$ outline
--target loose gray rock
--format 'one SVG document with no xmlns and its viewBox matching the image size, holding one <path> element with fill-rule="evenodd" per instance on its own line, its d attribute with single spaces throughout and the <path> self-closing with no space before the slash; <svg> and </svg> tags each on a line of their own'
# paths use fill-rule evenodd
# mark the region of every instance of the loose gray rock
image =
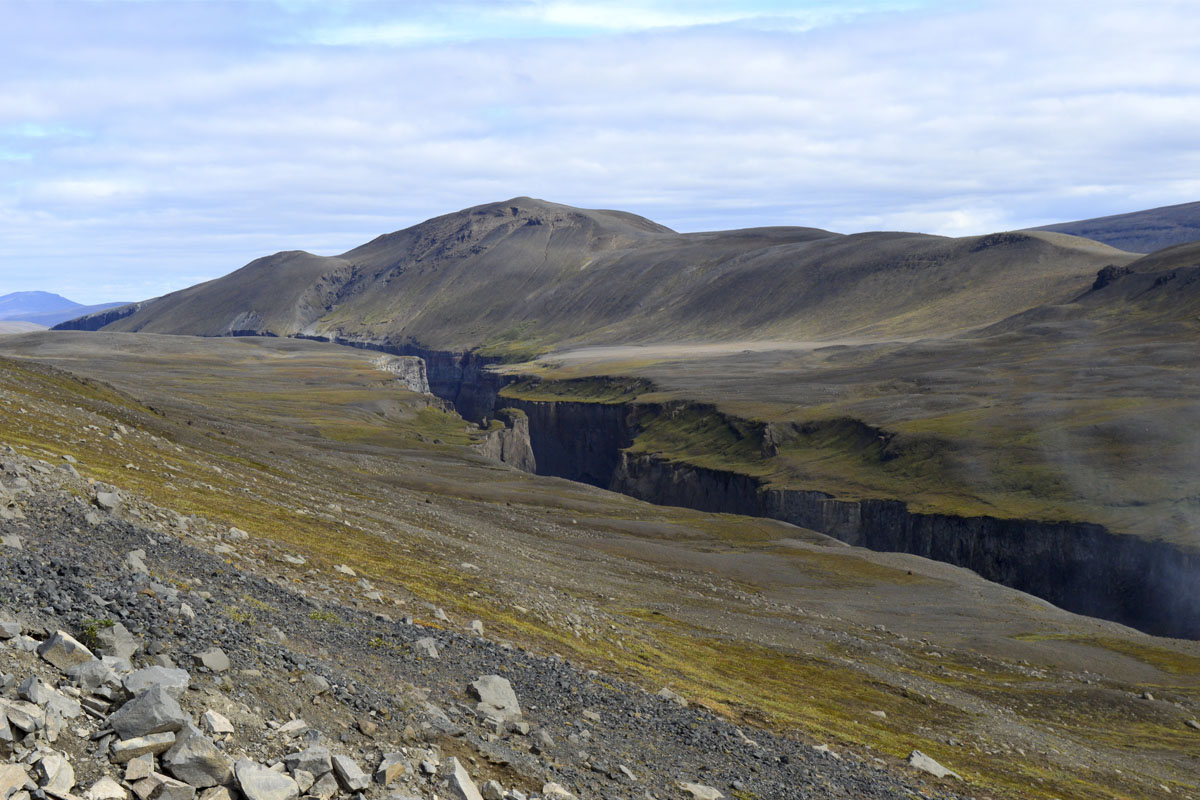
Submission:
<svg viewBox="0 0 1200 800">
<path fill-rule="evenodd" d="M 125 763 L 131 760 L 148 754 L 155 755 L 165 752 L 175 744 L 175 732 L 163 732 L 140 737 L 136 737 L 117 741 L 112 744 L 112 758 L 117 763 Z"/>
<path fill-rule="evenodd" d="M 481 701 L 477 706 L 477 711 L 500 720 L 515 720 L 520 719 L 522 713 L 516 696 L 509 681 L 499 675 L 486 675 L 469 684 L 471 691 Z"/>
<path fill-rule="evenodd" d="M 197 728 L 190 724 L 181 729 L 172 748 L 163 755 L 162 762 L 164 769 L 172 776 L 194 787 L 201 788 L 229 784 L 233 779 L 231 760 L 222 752 Z"/>
<path fill-rule="evenodd" d="M 22 540 L 20 536 L 13 534 L 0 537 L 0 544 L 7 548 L 20 551 L 23 550 Z M 2 509 L 9 512 L 10 516 L 4 518 L 13 519 L 22 519 L 24 516 L 20 509 L 13 504 Z"/>
<path fill-rule="evenodd" d="M 95 505 L 102 510 L 108 512 L 115 512 L 120 508 L 121 502 L 120 495 L 115 492 L 97 492 L 94 501 Z"/>
<path fill-rule="evenodd" d="M 337 781 L 331 771 L 321 776 L 311 788 L 308 792 L 308 795 L 319 800 L 329 800 L 336 795 L 339 789 Z"/>
<path fill-rule="evenodd" d="M 13 794 L 22 790 L 29 778 L 23 765 L 0 763 L 0 800 L 6 800 Z"/>
<path fill-rule="evenodd" d="M 370 780 L 353 759 L 344 755 L 336 755 L 332 757 L 333 771 L 340 785 L 347 791 L 355 793 L 363 791 L 370 785 Z"/>
<path fill-rule="evenodd" d="M 240 759 L 233 768 L 239 785 L 247 800 L 297 800 L 299 793 L 298 786 L 292 778 L 264 767 L 248 759 Z"/>
<path fill-rule="evenodd" d="M 156 686 L 160 687 L 170 695 L 177 699 L 183 696 L 190 684 L 190 675 L 186 670 L 155 665 L 137 670 L 124 677 L 123 684 L 126 690 L 132 694 L 136 695 Z"/>
<path fill-rule="evenodd" d="M 681 782 L 679 785 L 684 792 L 689 794 L 696 800 L 721 800 L 724 796 L 721 792 L 712 787 L 700 784 L 687 782 Z"/>
<path fill-rule="evenodd" d="M 231 665 L 228 657 L 222 649 L 213 647 L 195 655 L 197 663 L 207 668 L 214 673 L 224 672 L 229 670 Z"/>
<path fill-rule="evenodd" d="M 95 657 L 91 651 L 69 634 L 59 629 L 38 648 L 37 652 L 43 659 L 57 668 L 61 671 L 65 672 L 71 667 L 94 659 Z"/>
<path fill-rule="evenodd" d="M 146 556 L 145 550 L 137 549 L 127 554 L 126 559 L 126 563 L 130 570 L 137 574 L 149 574 L 149 570 L 144 560 Z"/>
<path fill-rule="evenodd" d="M 109 717 L 109 724 L 123 740 L 165 732 L 176 732 L 191 722 L 190 718 L 180 707 L 177 701 L 161 686 L 153 686 L 122 706 L 119 710 Z"/>
<path fill-rule="evenodd" d="M 482 796 L 466 770 L 456 757 L 451 757 L 443 766 L 448 776 L 448 783 L 450 795 L 457 800 L 483 800 Z"/>
<path fill-rule="evenodd" d="M 439 657 L 439 651 L 435 640 L 431 637 L 422 637 L 413 642 L 412 646 L 415 652 L 422 656 L 435 659 Z"/>
<path fill-rule="evenodd" d="M 108 686 L 114 688 L 121 686 L 121 679 L 110 665 L 99 659 L 94 660 L 75 665 L 67 670 L 67 674 L 71 681 L 81 688 L 86 690 L 93 691 L 103 686 Z"/>
<path fill-rule="evenodd" d="M 210 734 L 221 735 L 235 732 L 234 727 L 228 718 L 221 714 L 210 709 L 206 711 L 202 717 L 203 726 Z"/>
<path fill-rule="evenodd" d="M 148 796 L 148 800 L 194 800 L 196 791 L 194 787 L 182 782 L 158 773 L 153 773 L 146 781 L 152 783 Z"/>
<path fill-rule="evenodd" d="M 908 759 L 908 763 L 912 766 L 940 778 L 949 776 L 957 779 L 961 779 L 959 775 L 948 769 L 932 758 L 918 750 L 913 750 Z"/>
<path fill-rule="evenodd" d="M 543 785 L 541 792 L 544 798 L 551 800 L 555 799 L 560 800 L 577 800 L 576 796 L 560 784 L 554 782 L 550 782 Z M 717 799 L 722 796 L 718 792 Z"/>
<path fill-rule="evenodd" d="M 116 781 L 108 776 L 103 776 L 92 784 L 85 794 L 85 800 L 127 800 L 128 792 Z"/>
<path fill-rule="evenodd" d="M 0 640 L 6 640 L 14 638 L 20 635 L 22 631 L 22 627 L 20 623 L 14 621 L 0 620 Z"/>
<path fill-rule="evenodd" d="M 502 785 L 498 782 L 494 780 L 488 780 L 480 787 L 483 800 L 505 800 L 504 791 Z"/>
<path fill-rule="evenodd" d="M 61 795 L 68 795 L 75 786 L 75 776 L 74 769 L 65 755 L 58 753 L 50 753 L 42 757 L 36 764 L 37 783 L 45 792 Z"/>
<path fill-rule="evenodd" d="M 664 687 L 657 692 L 657 696 L 676 704 L 684 708 L 688 708 L 688 701 L 682 696 L 672 690 L 668 687 Z"/>
<path fill-rule="evenodd" d="M 284 762 L 289 772 L 295 772 L 299 770 L 304 770 L 316 776 L 324 775 L 332 770 L 332 762 L 330 752 L 326 747 L 317 745 L 310 747 L 305 750 L 285 756 Z"/>
<path fill-rule="evenodd" d="M 154 772 L 155 764 L 154 754 L 148 753 L 131 759 L 127 762 L 124 779 L 128 783 L 132 783 L 149 777 Z"/>
<path fill-rule="evenodd" d="M 107 655 L 126 660 L 131 660 L 139 648 L 139 643 L 128 629 L 121 622 L 115 622 L 113 625 L 99 628 L 96 633 L 97 651 L 103 655 Z"/>
<path fill-rule="evenodd" d="M 386 787 L 392 784 L 406 773 L 408 768 L 407 760 L 403 753 L 393 753 L 384 754 L 373 776 L 376 782 Z"/>
</svg>

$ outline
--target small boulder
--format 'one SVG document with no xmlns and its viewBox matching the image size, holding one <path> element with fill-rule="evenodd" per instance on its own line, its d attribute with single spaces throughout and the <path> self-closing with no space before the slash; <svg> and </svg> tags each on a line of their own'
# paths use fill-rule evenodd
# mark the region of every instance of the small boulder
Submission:
<svg viewBox="0 0 1200 800">
<path fill-rule="evenodd" d="M 225 672 L 229 670 L 231 665 L 228 657 L 222 649 L 213 647 L 195 655 L 197 663 L 215 673 Z"/>
<path fill-rule="evenodd" d="M 60 795 L 68 795 L 75 786 L 75 775 L 74 770 L 67 757 L 60 753 L 52 752 L 42 757 L 36 764 L 37 783 L 45 792 Z"/>
<path fill-rule="evenodd" d="M 116 781 L 108 776 L 103 776 L 92 784 L 85 793 L 85 800 L 127 800 L 128 792 Z"/>
<path fill-rule="evenodd" d="M 688 708 L 688 701 L 682 696 L 672 690 L 668 687 L 664 687 L 657 692 L 657 696 L 673 703 L 683 708 Z"/>
<path fill-rule="evenodd" d="M 298 786 L 292 778 L 262 766 L 248 759 L 241 759 L 235 765 L 234 769 L 239 787 L 247 800 L 297 800 L 299 793 Z"/>
<path fill-rule="evenodd" d="M 177 701 L 162 686 L 153 686 L 125 704 L 108 719 L 109 725 L 123 739 L 127 739 L 165 732 L 176 732 L 190 722 L 190 718 L 180 707 Z"/>
<path fill-rule="evenodd" d="M 235 732 L 234 727 L 229 719 L 223 715 L 210 709 L 206 711 L 202 717 L 202 722 L 204 727 L 210 734 L 217 735 L 230 734 Z"/>
<path fill-rule="evenodd" d="M 483 800 L 482 796 L 467 771 L 454 756 L 442 765 L 447 776 L 450 796 L 458 800 Z"/>
<path fill-rule="evenodd" d="M 22 791 L 29 778 L 22 764 L 0 763 L 0 800 L 4 800 L 16 792 Z"/>
<path fill-rule="evenodd" d="M 110 513 L 115 512 L 120 508 L 121 503 L 121 499 L 119 494 L 115 492 L 105 492 L 101 491 L 96 493 L 94 500 L 95 505 L 102 510 Z"/>
<path fill-rule="evenodd" d="M 156 755 L 167 751 L 175 744 L 175 732 L 163 732 L 140 737 L 118 740 L 111 745 L 113 762 L 124 763 L 145 755 Z"/>
<path fill-rule="evenodd" d="M 908 763 L 915 768 L 933 775 L 939 778 L 950 777 L 961 779 L 959 775 L 948 769 L 932 758 L 918 750 L 913 750 L 908 759 Z"/>
<path fill-rule="evenodd" d="M 376 783 L 380 784 L 386 787 L 392 784 L 407 772 L 408 765 L 405 756 L 401 753 L 385 753 L 373 776 Z"/>
<path fill-rule="evenodd" d="M 183 696 L 190 684 L 190 675 L 186 670 L 156 665 L 137 670 L 124 677 L 123 684 L 126 690 L 134 695 L 138 694 L 156 686 L 161 688 L 168 694 L 177 699 Z"/>
<path fill-rule="evenodd" d="M 517 698 L 509 681 L 499 675 L 486 675 L 469 684 L 471 691 L 480 701 L 477 705 L 477 710 L 487 716 L 502 720 L 513 720 L 520 719 L 522 714 Z"/>
<path fill-rule="evenodd" d="M 344 755 L 336 755 L 332 757 L 333 771 L 340 785 L 347 791 L 353 793 L 364 791 L 370 784 L 370 780 L 353 759 Z"/>
<path fill-rule="evenodd" d="M 431 637 L 422 637 L 413 642 L 412 647 L 417 654 L 425 657 L 434 659 L 439 658 L 439 651 L 435 640 Z"/>
<path fill-rule="evenodd" d="M 96 649 L 101 655 L 109 655 L 120 659 L 131 660 L 139 648 L 139 643 L 128 629 L 121 622 L 114 622 L 113 624 L 98 628 L 95 635 Z"/>
<path fill-rule="evenodd" d="M 95 656 L 89 649 L 66 632 L 58 630 L 37 648 L 37 652 L 43 659 L 63 672 L 67 671 L 72 666 L 93 660 Z"/>
<path fill-rule="evenodd" d="M 721 800 L 724 796 L 720 791 L 712 787 L 700 784 L 688 782 L 681 782 L 679 785 L 684 792 L 691 795 L 694 800 Z"/>
<path fill-rule="evenodd" d="M 288 770 L 293 773 L 299 770 L 304 770 L 316 776 L 324 775 L 332 770 L 332 762 L 330 752 L 326 747 L 315 745 L 301 752 L 293 753 L 284 757 L 284 762 Z"/>
<path fill-rule="evenodd" d="M 232 767 L 229 758 L 221 751 L 197 728 L 189 724 L 181 729 L 172 748 L 165 753 L 162 758 L 163 767 L 170 775 L 194 787 L 201 788 L 228 784 L 233 780 Z"/>
</svg>

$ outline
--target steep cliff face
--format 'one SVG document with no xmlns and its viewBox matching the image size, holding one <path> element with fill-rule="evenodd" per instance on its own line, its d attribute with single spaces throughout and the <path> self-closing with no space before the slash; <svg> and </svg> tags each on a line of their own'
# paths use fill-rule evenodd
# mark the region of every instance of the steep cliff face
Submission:
<svg viewBox="0 0 1200 800">
<path fill-rule="evenodd" d="M 410 391 L 423 394 L 431 394 L 425 361 L 421 358 L 410 356 L 393 356 L 383 355 L 375 363 L 379 369 L 395 374 L 402 385 Z"/>
<path fill-rule="evenodd" d="M 539 474 L 562 477 L 609 489 L 622 455 L 621 451 L 632 444 L 633 436 L 629 407 L 623 404 L 543 402 L 504 398 L 506 404 L 523 412 L 529 420 L 529 435 Z"/>
<path fill-rule="evenodd" d="M 898 500 L 838 500 L 822 492 L 765 488 L 757 478 L 670 462 L 657 457 L 622 453 L 609 488 L 655 503 L 774 518 L 834 536 L 846 542 L 875 550 L 909 553 L 969 568 L 987 579 L 1033 594 L 1068 610 L 1120 622 L 1153 634 L 1200 639 L 1200 596 L 1193 591 L 1200 582 L 1200 555 L 1160 542 L 1110 533 L 1100 525 L 914 513 Z"/>
<path fill-rule="evenodd" d="M 531 445 L 529 419 L 523 411 L 513 408 L 503 408 L 496 411 L 496 420 L 503 423 L 503 427 L 487 430 L 486 439 L 476 448 L 482 455 L 498 460 L 520 470 L 531 473 L 537 473 L 537 460 Z"/>
</svg>

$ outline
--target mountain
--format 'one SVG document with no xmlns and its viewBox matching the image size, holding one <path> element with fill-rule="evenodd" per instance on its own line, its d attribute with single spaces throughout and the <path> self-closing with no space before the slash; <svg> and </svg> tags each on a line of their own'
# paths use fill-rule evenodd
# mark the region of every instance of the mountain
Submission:
<svg viewBox="0 0 1200 800">
<path fill-rule="evenodd" d="M 0 319 L 17 319 L 29 314 L 74 310 L 83 308 L 82 304 L 76 303 L 56 294 L 40 291 L 13 292 L 0 297 Z"/>
<path fill-rule="evenodd" d="M 1200 240 L 1200 201 L 1140 211 L 1039 227 L 1034 230 L 1059 232 L 1091 239 L 1127 251 L 1139 253 L 1149 253 L 1171 246 Z"/>
<path fill-rule="evenodd" d="M 77 317 L 117 306 L 125 305 L 125 303 L 110 303 L 91 305 L 82 305 L 56 294 L 40 291 L 28 291 L 11 293 L 0 297 L 0 320 L 15 322 L 27 322 L 42 327 L 49 327 Z"/>
<path fill-rule="evenodd" d="M 1043 231 L 956 238 L 895 232 L 843 235 L 813 228 L 781 227 L 681 234 L 646 219 L 618 211 L 586 210 L 523 197 L 445 215 L 379 238 L 333 258 L 293 250 L 261 258 L 224 277 L 161 297 L 65 324 L 63 328 L 207 335 L 300 335 L 523 355 L 572 342 L 602 343 L 917 335 L 963 330 L 998 321 L 1040 303 L 1064 301 L 1086 289 L 1102 266 L 1128 264 L 1135 256 L 1083 239 Z"/>
</svg>

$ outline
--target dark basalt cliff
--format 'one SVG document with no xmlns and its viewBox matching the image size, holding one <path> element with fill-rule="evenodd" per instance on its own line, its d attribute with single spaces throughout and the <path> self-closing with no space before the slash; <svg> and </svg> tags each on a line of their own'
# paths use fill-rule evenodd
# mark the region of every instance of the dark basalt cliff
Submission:
<svg viewBox="0 0 1200 800">
<path fill-rule="evenodd" d="M 1070 611 L 1120 622 L 1156 635 L 1200 639 L 1200 596 L 1191 589 L 1200 584 L 1200 555 L 1163 542 L 1112 533 L 1098 524 L 916 513 L 896 499 L 842 500 L 818 491 L 771 488 L 754 476 L 705 468 L 630 451 L 642 418 L 654 408 L 625 403 L 600 403 L 500 398 L 503 405 L 523 412 L 537 473 L 585 482 L 658 504 L 680 506 L 706 511 L 773 518 L 827 534 L 851 544 L 876 550 L 909 553 L 968 568 L 990 580 L 1024 591 Z M 470 388 L 443 383 L 444 398 L 466 397 L 476 408 L 494 406 L 499 376 L 484 371 L 486 382 Z M 459 370 L 453 374 L 470 375 L 470 370 Z"/>
</svg>

